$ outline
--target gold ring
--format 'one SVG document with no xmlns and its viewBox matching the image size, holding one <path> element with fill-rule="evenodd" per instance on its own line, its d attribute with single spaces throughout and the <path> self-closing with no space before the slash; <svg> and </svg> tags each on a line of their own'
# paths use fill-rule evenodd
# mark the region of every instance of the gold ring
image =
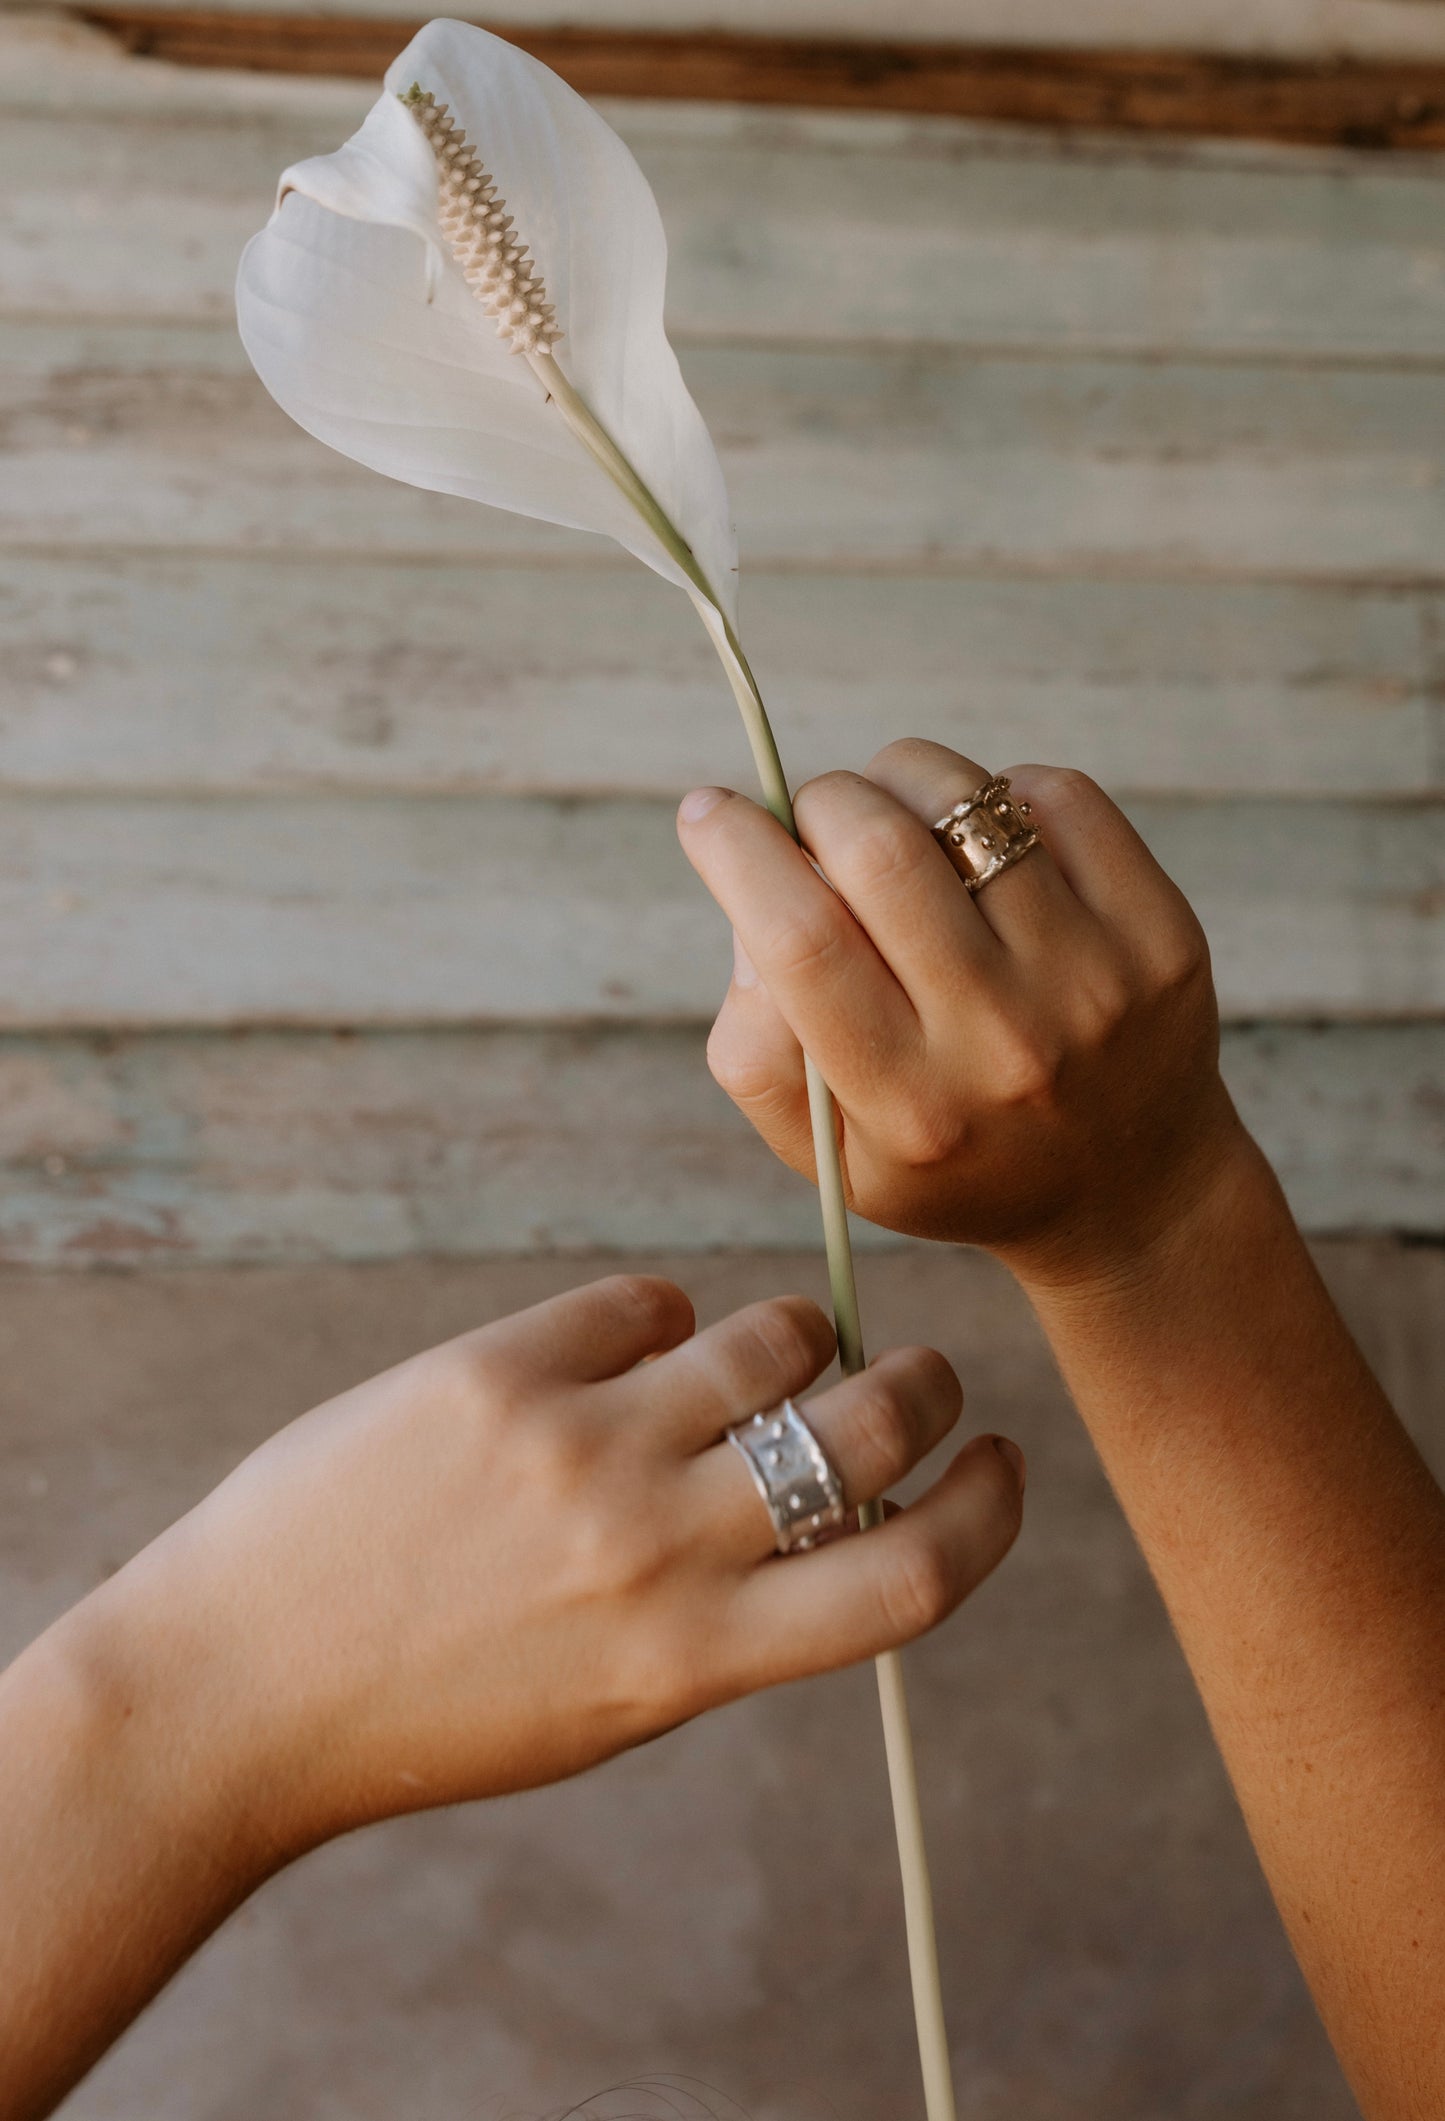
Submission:
<svg viewBox="0 0 1445 2121">
<path fill-rule="evenodd" d="M 961 855 L 968 868 L 962 879 L 969 892 L 975 894 L 1000 873 L 1023 858 L 1040 840 L 1039 830 L 1027 822 L 1033 813 L 1028 802 L 1016 804 L 1009 794 L 1010 782 L 1006 776 L 993 776 L 968 799 L 957 804 L 931 828 L 935 836 L 951 855 Z"/>
</svg>

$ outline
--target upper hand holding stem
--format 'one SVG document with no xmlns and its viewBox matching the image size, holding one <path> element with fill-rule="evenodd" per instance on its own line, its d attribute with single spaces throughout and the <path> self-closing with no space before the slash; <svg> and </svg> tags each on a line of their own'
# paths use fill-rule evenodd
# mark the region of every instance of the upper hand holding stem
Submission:
<svg viewBox="0 0 1445 2121">
<path fill-rule="evenodd" d="M 988 778 L 981 766 L 937 744 L 912 739 L 888 746 L 861 775 L 830 772 L 797 794 L 800 848 L 754 803 L 723 790 L 700 790 L 683 804 L 680 826 L 685 851 L 734 924 L 737 967 L 708 1045 L 712 1072 L 778 1154 L 799 1171 L 814 1171 L 801 1064 L 805 1048 L 830 1083 L 841 1112 L 850 1203 L 867 1219 L 912 1234 L 991 1246 L 1027 1275 L 1096 1271 L 1134 1251 L 1245 1142 L 1218 1074 L 1218 1023 L 1205 940 L 1195 915 L 1115 805 L 1086 776 L 1040 765 L 1009 769 L 1016 796 L 1030 800 L 1044 843 L 977 893 L 968 893 L 930 824 Z"/>
</svg>

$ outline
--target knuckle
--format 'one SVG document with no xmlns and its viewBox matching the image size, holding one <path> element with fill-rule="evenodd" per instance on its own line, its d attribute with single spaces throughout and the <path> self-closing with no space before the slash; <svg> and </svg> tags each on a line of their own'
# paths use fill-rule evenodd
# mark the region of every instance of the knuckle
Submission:
<svg viewBox="0 0 1445 2121">
<path fill-rule="evenodd" d="M 837 960 L 840 936 L 836 926 L 825 926 L 815 921 L 800 918 L 782 923 L 774 932 L 768 952 L 768 965 L 785 981 L 827 976 Z"/>
<path fill-rule="evenodd" d="M 855 837 L 849 850 L 848 865 L 852 882 L 866 890 L 876 890 L 914 872 L 917 866 L 918 846 L 904 823 L 889 820 L 877 822 Z"/>
<path fill-rule="evenodd" d="M 1093 968 L 1080 980 L 1077 993 L 1079 1035 L 1087 1046 L 1105 1045 L 1131 1015 L 1133 999 L 1130 983 L 1120 968 L 1110 962 Z"/>
<path fill-rule="evenodd" d="M 897 738 L 881 748 L 873 757 L 865 770 L 866 776 L 872 779 L 879 770 L 886 772 L 889 767 L 897 765 L 911 758 L 916 739 Z"/>
<path fill-rule="evenodd" d="M 1212 977 L 1210 952 L 1204 928 L 1186 904 L 1182 910 L 1183 917 L 1172 923 L 1161 937 L 1154 966 L 1155 985 L 1165 993 L 1185 991 Z"/>
<path fill-rule="evenodd" d="M 893 1358 L 905 1370 L 915 1407 L 946 1410 L 951 1418 L 955 1418 L 962 1405 L 963 1393 L 961 1382 L 953 1366 L 941 1352 L 934 1348 L 922 1345 L 897 1351 Z"/>
<path fill-rule="evenodd" d="M 604 1278 L 600 1289 L 620 1317 L 632 1321 L 645 1331 L 659 1331 L 672 1325 L 679 1315 L 690 1311 L 689 1300 L 678 1286 L 662 1277 L 636 1273 L 623 1273 Z"/>
<path fill-rule="evenodd" d="M 513 1366 L 504 1359 L 483 1327 L 429 1350 L 419 1360 L 425 1365 L 427 1386 L 464 1406 L 473 1406 L 485 1400 L 499 1412 L 506 1412 L 513 1398 L 520 1395 L 520 1380 L 513 1376 Z"/>
<path fill-rule="evenodd" d="M 649 1734 L 684 1723 L 714 1704 L 718 1689 L 708 1660 L 700 1655 L 693 1615 L 686 1613 L 635 1630 L 625 1657 L 625 1692 L 634 1705 L 639 1726 Z"/>
<path fill-rule="evenodd" d="M 904 1380 L 897 1376 L 870 1379 L 867 1387 L 859 1392 L 853 1408 L 853 1426 L 870 1462 L 870 1473 L 877 1472 L 886 1486 L 910 1469 L 916 1456 L 917 1420 Z"/>
<path fill-rule="evenodd" d="M 1029 766 L 1010 770 L 1028 779 L 1030 800 L 1036 796 L 1052 817 L 1072 809 L 1089 807 L 1107 799 L 1096 781 L 1080 769 L 1068 766 Z"/>
<path fill-rule="evenodd" d="M 817 1304 L 799 1295 L 770 1299 L 756 1307 L 750 1324 L 768 1368 L 787 1378 L 802 1377 L 811 1381 L 832 1353 L 834 1338 L 832 1327 Z"/>
<path fill-rule="evenodd" d="M 528 1485 L 545 1504 L 564 1513 L 576 1554 L 590 1557 L 599 1536 L 598 1517 L 590 1493 L 598 1453 L 596 1436 L 581 1422 L 554 1414 L 528 1424 L 525 1433 L 524 1460 Z"/>
<path fill-rule="evenodd" d="M 910 1640 L 938 1625 L 954 1607 L 957 1598 L 954 1573 L 945 1550 L 934 1541 L 918 1537 L 900 1543 L 879 1588 L 887 1623 L 901 1640 Z"/>
<path fill-rule="evenodd" d="M 738 1039 L 719 1018 L 707 1043 L 707 1060 L 710 1073 L 721 1089 L 738 1104 L 748 1106 L 770 1102 L 779 1088 L 773 1070 L 766 1057 L 754 1047 Z"/>
<path fill-rule="evenodd" d="M 904 737 L 893 740 L 874 755 L 865 770 L 865 778 L 889 777 L 892 772 L 921 764 L 927 767 L 936 767 L 941 757 L 945 758 L 949 755 L 930 739 L 918 737 Z"/>
<path fill-rule="evenodd" d="M 894 1156 L 908 1168 L 926 1170 L 945 1164 L 957 1153 L 964 1140 L 965 1129 L 960 1115 L 944 1102 L 904 1098 L 899 1101 L 889 1120 L 889 1140 Z"/>
<path fill-rule="evenodd" d="M 811 778 L 797 790 L 794 800 L 794 814 L 804 846 L 816 853 L 820 840 L 826 838 L 845 804 L 850 785 L 856 785 L 856 777 L 843 770 L 833 770 Z"/>
<path fill-rule="evenodd" d="M 988 1081 L 993 1100 L 999 1106 L 1015 1109 L 1044 1106 L 1054 1101 L 1065 1061 L 1057 1042 L 1040 1033 L 1011 1025 L 996 1029 L 990 1048 Z"/>
<path fill-rule="evenodd" d="M 645 1520 L 641 1512 L 631 1511 L 621 1521 L 614 1512 L 593 1506 L 580 1513 L 576 1556 L 581 1560 L 589 1595 L 628 1605 L 640 1604 L 653 1598 L 676 1563 L 676 1555 L 662 1522 Z"/>
<path fill-rule="evenodd" d="M 817 806 L 830 800 L 856 783 L 856 776 L 844 769 L 832 769 L 810 778 L 799 787 L 795 801 L 795 808 L 799 805 Z"/>
</svg>

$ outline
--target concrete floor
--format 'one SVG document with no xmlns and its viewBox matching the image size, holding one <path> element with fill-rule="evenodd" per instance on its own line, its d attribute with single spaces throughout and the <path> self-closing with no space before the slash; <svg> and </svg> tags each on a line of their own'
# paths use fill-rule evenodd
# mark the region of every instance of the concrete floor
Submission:
<svg viewBox="0 0 1445 2121">
<path fill-rule="evenodd" d="M 613 2116 L 684 2111 L 670 2094 L 591 2104 L 589 2095 L 662 2072 L 721 2088 L 754 2121 L 898 2121 L 919 2113 L 897 1889 L 871 1675 L 861 1670 L 737 1706 L 575 1783 L 517 1799 L 394 1823 L 331 1846 L 275 1883 L 238 1915 L 63 2110 L 68 2121 L 516 2121 L 573 2107 Z M 875 1343 L 932 1338 L 953 1356 L 969 1387 L 972 1426 L 1008 1429 L 1030 1453 L 1029 1524 L 1010 1563 L 959 1617 L 909 1655 L 962 2112 L 973 2121 L 1342 2121 L 1354 2114 L 1285 1948 L 1165 1619 L 1022 1301 L 989 1261 L 934 1251 L 869 1259 L 864 1293 Z M 398 1356 L 615 1262 L 517 1261 L 0 1278 L 0 1650 L 14 1649 L 295 1411 Z M 1321 1257 L 1353 1324 L 1437 1466 L 1445 1460 L 1445 1252 L 1365 1240 L 1323 1246 Z M 756 1255 L 649 1260 L 685 1283 L 707 1316 L 779 1287 L 820 1288 L 813 1260 Z"/>
</svg>

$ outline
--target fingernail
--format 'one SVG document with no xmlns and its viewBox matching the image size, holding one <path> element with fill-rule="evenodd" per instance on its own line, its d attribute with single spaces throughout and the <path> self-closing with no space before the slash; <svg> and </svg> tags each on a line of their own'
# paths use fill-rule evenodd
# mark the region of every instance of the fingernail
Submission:
<svg viewBox="0 0 1445 2121">
<path fill-rule="evenodd" d="M 996 1436 L 992 1439 L 995 1448 L 1011 1469 L 1020 1494 L 1025 1491 L 1027 1479 L 1027 1467 L 1024 1455 L 1016 1443 L 1006 1437 Z"/>
<path fill-rule="evenodd" d="M 756 968 L 746 952 L 735 930 L 733 936 L 733 981 L 738 987 L 746 989 L 757 985 L 759 976 Z"/>
<path fill-rule="evenodd" d="M 728 798 L 730 791 L 714 787 L 694 790 L 685 797 L 681 805 L 679 814 L 682 821 L 688 823 L 698 822 L 717 806 Z"/>
</svg>

